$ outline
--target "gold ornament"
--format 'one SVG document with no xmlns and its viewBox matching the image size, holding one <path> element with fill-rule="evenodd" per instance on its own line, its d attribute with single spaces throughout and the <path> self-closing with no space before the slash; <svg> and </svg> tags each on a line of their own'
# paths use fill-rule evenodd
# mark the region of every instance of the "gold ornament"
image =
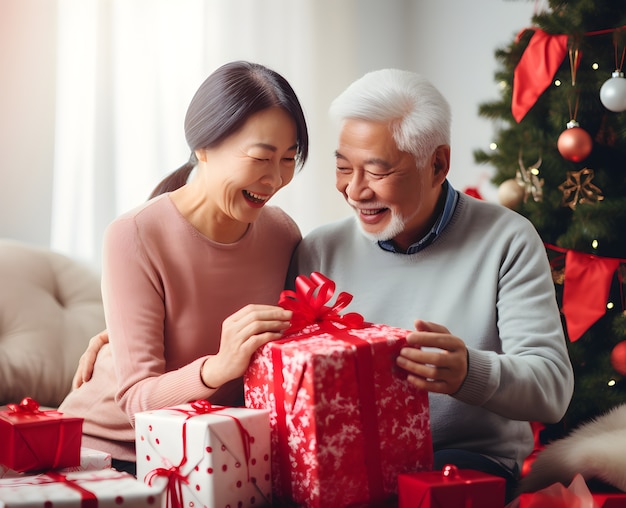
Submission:
<svg viewBox="0 0 626 508">
<path fill-rule="evenodd" d="M 509 179 L 501 183 L 498 189 L 498 199 L 501 205 L 514 210 L 518 208 L 524 197 L 524 189 L 519 185 L 515 179 Z"/>
<path fill-rule="evenodd" d="M 565 269 L 564 267 L 558 268 L 551 267 L 551 271 L 553 282 L 554 283 L 558 285 L 562 285 L 564 284 L 565 276 Z"/>
<path fill-rule="evenodd" d="M 518 160 L 520 170 L 517 170 L 515 179 L 517 183 L 524 191 L 523 202 L 526 203 L 529 195 L 532 195 L 534 201 L 538 202 L 542 201 L 543 193 L 542 188 L 544 183 L 544 179 L 538 179 L 539 169 L 542 162 L 541 156 L 536 163 L 527 168 L 524 165 L 521 150 L 520 152 Z"/>
<path fill-rule="evenodd" d="M 567 206 L 574 210 L 578 204 L 585 204 L 583 203 L 595 204 L 604 199 L 601 189 L 590 182 L 594 176 L 594 170 L 587 168 L 577 171 L 567 171 L 567 180 L 557 187 L 564 193 L 561 202 L 561 206 Z"/>
</svg>

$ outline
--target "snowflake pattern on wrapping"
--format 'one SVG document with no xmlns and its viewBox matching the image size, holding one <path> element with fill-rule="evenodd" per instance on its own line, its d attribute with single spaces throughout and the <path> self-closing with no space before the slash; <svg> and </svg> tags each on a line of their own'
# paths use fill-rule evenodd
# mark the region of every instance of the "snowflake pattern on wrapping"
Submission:
<svg viewBox="0 0 626 508">
<path fill-rule="evenodd" d="M 368 502 L 370 496 L 366 464 L 366 447 L 357 379 L 356 345 L 340 338 L 346 333 L 368 342 L 372 356 L 380 461 L 385 494 L 397 493 L 397 474 L 425 470 L 432 468 L 432 446 L 427 392 L 417 390 L 408 384 L 404 375 L 394 362 L 401 347 L 406 344 L 407 330 L 376 324 L 359 329 L 320 332 L 314 326 L 285 340 L 267 344 L 256 352 L 244 377 L 246 407 L 270 409 L 273 495 L 275 500 L 285 499 L 291 490 L 290 500 L 308 508 L 327 506 L 339 507 Z M 276 406 L 275 367 L 272 358 L 274 348 L 279 348 L 283 374 L 287 436 L 279 436 Z M 281 449 L 286 441 L 288 457 L 281 456 Z M 285 467 L 290 472 L 287 479 L 281 473 Z"/>
</svg>

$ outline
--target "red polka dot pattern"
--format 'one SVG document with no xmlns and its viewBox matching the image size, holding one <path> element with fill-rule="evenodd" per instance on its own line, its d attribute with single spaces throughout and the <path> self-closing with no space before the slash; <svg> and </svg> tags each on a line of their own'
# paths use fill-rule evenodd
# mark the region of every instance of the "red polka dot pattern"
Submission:
<svg viewBox="0 0 626 508">
<path fill-rule="evenodd" d="M 269 411 L 244 408 L 224 408 L 220 411 L 208 414 L 192 415 L 189 404 L 161 410 L 135 414 L 135 424 L 137 435 L 145 436 L 145 440 L 137 439 L 137 476 L 142 479 L 158 468 L 164 471 L 174 471 L 182 478 L 181 487 L 184 508 L 204 507 L 219 508 L 247 507 L 271 504 L 271 490 Z M 154 482 L 160 481 L 162 486 L 166 484 L 165 478 L 156 478 Z M 188 445 L 183 450 L 183 440 Z"/>
</svg>

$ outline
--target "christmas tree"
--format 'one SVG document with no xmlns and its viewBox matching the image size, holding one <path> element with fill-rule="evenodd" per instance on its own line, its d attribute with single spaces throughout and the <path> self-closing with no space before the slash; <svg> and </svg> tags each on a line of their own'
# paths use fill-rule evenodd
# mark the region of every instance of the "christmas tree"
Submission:
<svg viewBox="0 0 626 508">
<path fill-rule="evenodd" d="M 535 14 L 530 25 L 521 31 L 509 45 L 495 51 L 498 67 L 495 77 L 502 89 L 499 100 L 479 105 L 479 115 L 495 122 L 495 147 L 492 151 L 476 150 L 475 161 L 496 167 L 492 182 L 497 185 L 501 202 L 525 216 L 533 223 L 546 244 L 575 375 L 575 392 L 565 417 L 557 427 L 563 435 L 580 424 L 626 401 L 626 313 L 624 309 L 624 276 L 626 272 L 626 80 L 622 71 L 626 49 L 626 9 L 623 2 L 612 0 L 550 0 L 547 10 Z"/>
</svg>

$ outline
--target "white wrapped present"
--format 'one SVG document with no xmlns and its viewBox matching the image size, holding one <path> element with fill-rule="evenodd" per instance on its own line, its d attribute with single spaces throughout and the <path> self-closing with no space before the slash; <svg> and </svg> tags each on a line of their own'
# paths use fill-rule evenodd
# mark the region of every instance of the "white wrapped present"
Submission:
<svg viewBox="0 0 626 508">
<path fill-rule="evenodd" d="M 109 453 L 85 447 L 80 447 L 80 465 L 59 469 L 59 472 L 64 473 L 78 471 L 88 471 L 106 469 L 111 468 L 112 459 Z M 0 465 L 0 478 L 12 478 L 29 475 L 27 473 L 21 473 L 8 468 L 7 466 Z"/>
<path fill-rule="evenodd" d="M 163 502 L 164 488 L 157 486 L 149 486 L 127 473 L 109 469 L 95 471 L 84 471 L 64 473 L 56 472 L 48 472 L 43 474 L 0 479 L 0 508 L 64 507 L 96 508 L 117 508 L 121 507 L 144 508 L 160 508 Z"/>
<path fill-rule="evenodd" d="M 160 410 L 140 412 L 135 415 L 137 466 L 137 478 L 149 484 L 164 485 L 170 506 L 255 507 L 271 505 L 270 431 L 268 410 L 239 407 L 212 406 L 208 401 L 204 400 Z"/>
</svg>

